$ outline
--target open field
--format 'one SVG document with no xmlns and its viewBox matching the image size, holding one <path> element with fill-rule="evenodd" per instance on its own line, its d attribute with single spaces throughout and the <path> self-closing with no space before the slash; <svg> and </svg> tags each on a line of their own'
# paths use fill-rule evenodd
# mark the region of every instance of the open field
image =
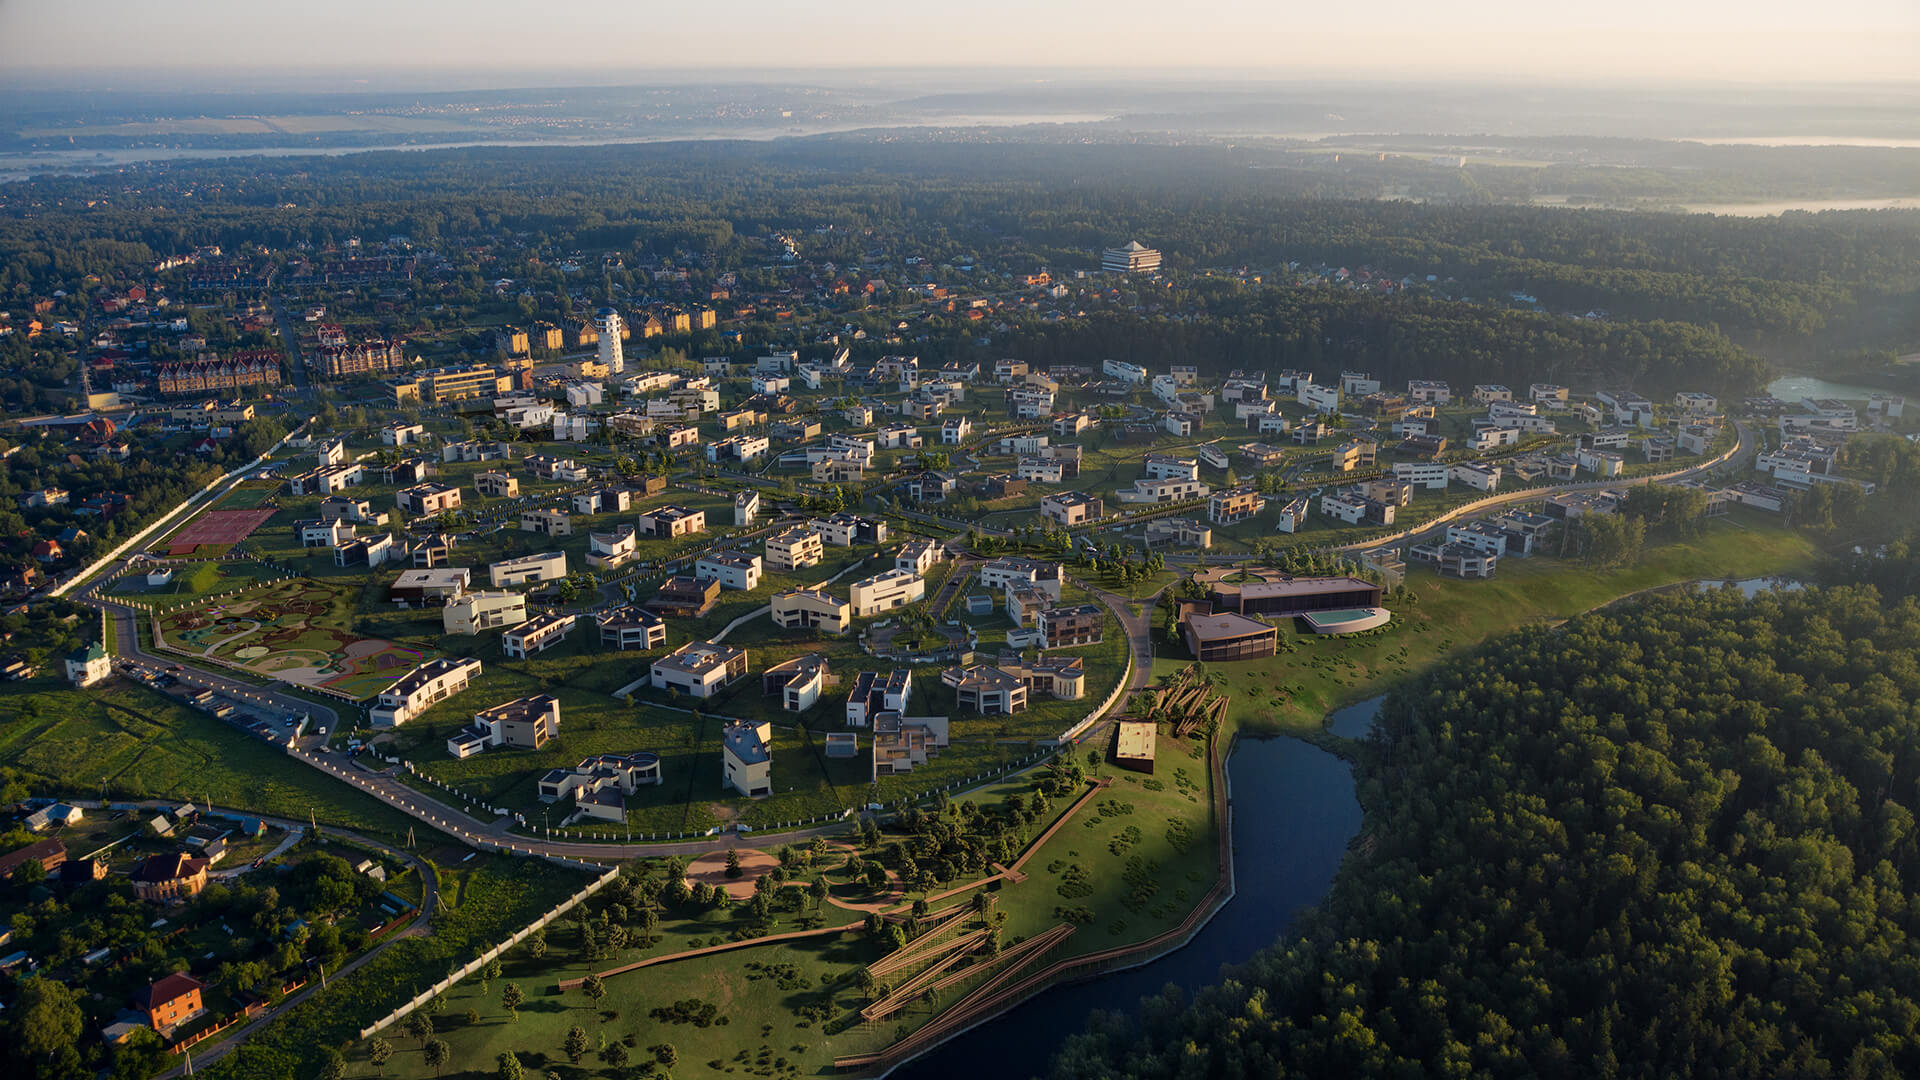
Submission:
<svg viewBox="0 0 1920 1080">
<path fill-rule="evenodd" d="M 370 697 L 430 654 L 428 650 L 403 646 L 382 639 L 360 637 L 351 628 L 352 595 L 343 586 L 293 579 L 205 607 L 174 610 L 161 617 L 161 631 L 175 649 L 233 663 L 256 673 L 308 686 L 325 688 L 358 698 Z"/>
<path fill-rule="evenodd" d="M 147 586 L 145 573 L 131 573 L 114 583 L 110 591 L 113 596 L 135 600 L 162 608 L 175 607 L 193 603 L 209 595 L 247 587 L 280 576 L 279 572 L 251 560 L 239 559 L 225 559 L 200 563 L 173 565 L 174 579 L 163 586 Z"/>
<path fill-rule="evenodd" d="M 1502 560 L 1493 581 L 1464 581 L 1442 578 L 1425 568 L 1411 568 L 1405 587 L 1413 600 L 1389 600 L 1395 621 L 1382 631 L 1351 637 L 1323 637 L 1289 623 L 1281 629 L 1281 654 L 1270 661 L 1209 665 L 1209 671 L 1227 679 L 1232 692 L 1231 721 L 1249 731 L 1318 732 L 1333 708 L 1384 692 L 1446 656 L 1472 646 L 1493 635 L 1522 626 L 1555 622 L 1636 591 L 1691 581 L 1790 575 L 1809 567 L 1816 551 L 1803 535 L 1783 529 L 1776 516 L 1742 509 L 1713 520 L 1700 538 L 1649 546 L 1638 566 L 1601 571 L 1545 556 Z M 1157 676 L 1191 663 L 1182 645 L 1162 646 L 1154 667 Z"/>
<path fill-rule="evenodd" d="M 414 820 L 315 771 L 289 763 L 280 752 L 236 728 L 140 685 L 116 682 L 80 695 L 67 689 L 64 682 L 43 679 L 17 685 L 10 693 L 7 717 L 0 721 L 0 762 L 23 772 L 33 795 L 89 797 L 183 799 L 305 821 L 311 812 L 320 822 L 401 837 Z"/>
</svg>

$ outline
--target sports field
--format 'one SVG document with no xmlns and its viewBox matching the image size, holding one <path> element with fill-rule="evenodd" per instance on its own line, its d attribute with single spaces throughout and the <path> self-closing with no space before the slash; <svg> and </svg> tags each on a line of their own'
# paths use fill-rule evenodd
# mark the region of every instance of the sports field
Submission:
<svg viewBox="0 0 1920 1080">
<path fill-rule="evenodd" d="M 199 545 L 228 546 L 240 542 L 277 513 L 272 507 L 242 510 L 218 510 L 210 511 L 191 521 L 168 540 L 169 554 L 175 556 L 191 555 Z"/>
<path fill-rule="evenodd" d="M 345 589 L 302 579 L 294 579 L 205 606 L 177 610 L 162 616 L 161 628 L 170 643 L 179 649 L 230 662 L 271 677 L 363 698 L 372 696 L 430 654 L 385 640 L 359 637 L 349 629 L 353 600 Z"/>
</svg>

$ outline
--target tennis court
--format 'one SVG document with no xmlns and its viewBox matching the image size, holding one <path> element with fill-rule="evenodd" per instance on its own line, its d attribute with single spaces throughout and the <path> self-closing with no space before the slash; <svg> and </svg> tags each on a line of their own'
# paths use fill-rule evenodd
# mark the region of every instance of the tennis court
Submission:
<svg viewBox="0 0 1920 1080">
<path fill-rule="evenodd" d="M 272 507 L 244 510 L 221 510 L 209 511 L 186 525 L 168 541 L 168 553 L 174 556 L 190 555 L 200 545 L 227 546 L 240 542 L 277 513 Z"/>
</svg>

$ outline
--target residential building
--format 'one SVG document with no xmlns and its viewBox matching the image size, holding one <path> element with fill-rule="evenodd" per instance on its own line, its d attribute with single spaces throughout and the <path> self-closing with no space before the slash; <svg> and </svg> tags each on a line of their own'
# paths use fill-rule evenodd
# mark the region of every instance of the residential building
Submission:
<svg viewBox="0 0 1920 1080">
<path fill-rule="evenodd" d="M 1040 612 L 1036 624 L 1040 632 L 1040 649 L 1053 649 L 1095 644 L 1103 641 L 1104 609 L 1094 603 L 1073 606 L 1050 608 Z"/>
<path fill-rule="evenodd" d="M 1365 372 L 1343 371 L 1340 377 L 1340 392 L 1345 395 L 1361 397 L 1380 392 L 1382 385 L 1380 380 Z"/>
<path fill-rule="evenodd" d="M 549 694 L 537 694 L 510 701 L 475 713 L 471 725 L 457 732 L 447 740 L 446 747 L 451 756 L 462 759 L 472 756 L 492 747 L 504 747 L 539 750 L 557 735 L 560 724 L 560 701 Z"/>
<path fill-rule="evenodd" d="M 589 545 L 586 561 L 593 570 L 603 571 L 615 569 L 637 558 L 636 528 L 630 524 L 618 524 L 612 531 L 606 532 L 593 531 L 589 533 Z"/>
<path fill-rule="evenodd" d="M 572 512 L 583 515 L 628 511 L 631 507 L 633 493 L 623 488 L 597 488 L 573 494 L 571 498 Z"/>
<path fill-rule="evenodd" d="M 942 444 L 949 445 L 963 444 L 971 435 L 972 431 L 971 422 L 965 416 L 943 418 L 941 429 Z"/>
<path fill-rule="evenodd" d="M 554 551 L 506 559 L 489 566 L 490 583 L 495 587 L 510 587 L 534 582 L 562 580 L 568 576 L 566 554 L 562 551 Z"/>
<path fill-rule="evenodd" d="M 1409 380 L 1407 395 L 1412 402 L 1437 406 L 1449 404 L 1451 400 L 1450 386 L 1444 381 L 1427 380 Z"/>
<path fill-rule="evenodd" d="M 857 617 L 868 617 L 922 599 L 925 594 L 925 580 L 917 574 L 896 569 L 889 569 L 873 576 L 854 582 L 850 589 L 852 613 Z"/>
<path fill-rule="evenodd" d="M 1028 690 L 1026 682 L 1018 676 L 984 664 L 951 668 L 942 672 L 941 681 L 955 691 L 957 708 L 986 715 L 1011 715 L 1026 711 L 1028 704 Z"/>
<path fill-rule="evenodd" d="M 911 669 L 897 668 L 886 672 L 864 671 L 857 673 L 846 703 L 846 724 L 853 727 L 869 727 L 876 717 L 885 712 L 899 713 L 906 709 L 911 697 Z"/>
<path fill-rule="evenodd" d="M 1484 579 L 1494 576 L 1500 556 L 1463 543 L 1441 542 L 1413 545 L 1408 550 L 1409 556 L 1415 561 L 1434 566 L 1442 575 L 1467 579 Z"/>
<path fill-rule="evenodd" d="M 443 628 L 447 634 L 473 635 L 484 631 L 518 625 L 527 620 L 525 594 L 510 592 L 470 592 L 449 601 L 443 609 Z"/>
<path fill-rule="evenodd" d="M 1188 518 L 1156 518 L 1145 525 L 1143 532 L 1143 543 L 1149 548 L 1168 545 L 1206 549 L 1211 547 L 1211 529 L 1204 523 Z"/>
<path fill-rule="evenodd" d="M 519 530 L 557 538 L 570 536 L 574 533 L 570 514 L 565 510 L 547 508 L 522 511 L 519 517 Z"/>
<path fill-rule="evenodd" d="M 1529 398 L 1534 404 L 1552 408 L 1564 408 L 1568 403 L 1570 395 L 1568 388 L 1552 384 L 1534 383 L 1529 386 Z"/>
<path fill-rule="evenodd" d="M 82 689 L 95 685 L 111 676 L 112 670 L 112 657 L 100 642 L 94 642 L 68 655 L 65 660 L 65 673 L 71 684 Z"/>
<path fill-rule="evenodd" d="M 933 567 L 944 559 L 945 553 L 944 545 L 937 541 L 920 539 L 907 542 L 895 556 L 895 568 L 908 571 L 924 577 Z"/>
<path fill-rule="evenodd" d="M 1341 394 L 1337 387 L 1304 382 L 1298 388 L 1296 394 L 1298 403 L 1311 409 L 1317 413 L 1336 413 L 1340 410 Z"/>
<path fill-rule="evenodd" d="M 1392 467 L 1393 477 L 1415 488 L 1443 491 L 1448 487 L 1451 473 L 1448 465 L 1436 462 L 1397 462 Z"/>
<path fill-rule="evenodd" d="M 977 575 L 980 586 L 991 591 L 1003 591 L 1010 585 L 1027 585 L 1039 590 L 1055 603 L 1060 602 L 1065 576 L 1064 568 L 1061 563 L 1016 557 L 1005 557 L 991 560 L 978 566 Z"/>
<path fill-rule="evenodd" d="M 136 898 L 156 903 L 171 903 L 198 895 L 206 887 L 211 859 L 174 852 L 147 857 L 129 876 Z"/>
<path fill-rule="evenodd" d="M 793 526 L 767 537 L 764 546 L 765 566 L 771 570 L 789 572 L 817 565 L 825 559 L 821 534 L 813 529 L 802 526 Z"/>
<path fill-rule="evenodd" d="M 1169 479 L 1153 479 L 1141 477 L 1134 481 L 1132 487 L 1118 490 L 1115 495 L 1121 503 L 1159 504 L 1194 500 L 1208 497 L 1211 492 L 1210 486 L 1197 480 Z"/>
<path fill-rule="evenodd" d="M 603 754 L 585 758 L 574 767 L 552 769 L 542 776 L 538 785 L 539 799 L 546 803 L 556 803 L 572 795 L 579 817 L 616 823 L 626 822 L 625 797 L 635 794 L 639 787 L 663 783 L 660 757 L 656 753 L 641 751 L 625 754 Z"/>
<path fill-rule="evenodd" d="M 694 566 L 695 577 L 702 580 L 712 580 L 720 582 L 724 587 L 739 590 L 751 590 L 759 584 L 763 571 L 763 562 L 761 556 L 738 551 L 720 551 L 707 554 L 697 559 Z"/>
<path fill-rule="evenodd" d="M 681 617 L 698 617 L 707 613 L 718 601 L 722 585 L 716 580 L 705 580 L 685 575 L 676 575 L 663 582 L 645 602 L 646 606 L 663 614 Z"/>
<path fill-rule="evenodd" d="M 1304 494 L 1289 498 L 1281 504 L 1277 522 L 1277 527 L 1280 532 L 1291 534 L 1304 527 L 1311 510 L 1312 503 L 1309 496 Z"/>
<path fill-rule="evenodd" d="M 469 681 L 481 673 L 482 665 L 479 660 L 470 658 L 458 659 L 438 658 L 421 664 L 381 692 L 369 715 L 374 728 L 398 727 L 415 718 L 433 704 L 465 689 Z"/>
<path fill-rule="evenodd" d="M 701 699 L 712 697 L 724 687 L 747 673 L 748 657 L 747 651 L 709 642 L 688 642 L 664 656 L 653 661 L 650 667 L 651 685 L 656 689 L 674 689 Z"/>
<path fill-rule="evenodd" d="M 1213 610 L 1274 617 L 1299 615 L 1311 612 L 1379 607 L 1384 592 L 1380 586 L 1364 580 L 1347 576 L 1307 577 L 1283 577 L 1279 580 L 1239 583 L 1215 581 L 1208 585 Z"/>
<path fill-rule="evenodd" d="M 389 587 L 388 597 L 400 606 L 439 606 L 463 594 L 471 584 L 471 570 L 463 567 L 435 567 L 403 570 Z"/>
<path fill-rule="evenodd" d="M 534 616 L 522 623 L 507 630 L 502 637 L 503 654 L 509 658 L 528 659 L 563 641 L 575 626 L 577 616 L 562 613 L 546 612 Z"/>
<path fill-rule="evenodd" d="M 1496 492 L 1503 473 L 1501 466 L 1479 463 L 1462 463 L 1447 467 L 1449 480 L 1458 480 L 1476 490 L 1491 493 Z"/>
<path fill-rule="evenodd" d="M 825 518 L 812 519 L 808 526 L 817 533 L 825 544 L 848 547 L 885 544 L 889 531 L 885 520 L 864 517 L 846 512 L 837 512 Z"/>
<path fill-rule="evenodd" d="M 829 680 L 829 666 L 825 658 L 814 654 L 805 654 L 775 665 L 762 673 L 762 696 L 780 696 L 783 711 L 804 712 L 812 708 L 819 700 Z"/>
<path fill-rule="evenodd" d="M 888 711 L 875 717 L 873 728 L 873 779 L 907 773 L 925 764 L 948 744 L 949 721 L 947 717 L 903 717 L 900 713 Z"/>
<path fill-rule="evenodd" d="M 761 497 L 757 491 L 745 490 L 735 494 L 733 498 L 734 526 L 750 526 L 754 524 L 760 512 L 761 506 Z"/>
<path fill-rule="evenodd" d="M 136 1005 L 150 1027 L 165 1041 L 177 1031 L 208 1014 L 202 995 L 206 985 L 184 973 L 177 972 L 168 975 L 151 985 L 136 998 Z"/>
<path fill-rule="evenodd" d="M 704 511 L 693 510 L 675 505 L 665 505 L 642 513 L 637 517 L 640 535 L 658 538 L 677 538 L 705 531 Z"/>
<path fill-rule="evenodd" d="M 785 629 L 814 629 L 833 634 L 843 633 L 849 628 L 853 612 L 850 604 L 833 596 L 822 588 L 784 590 L 775 594 L 770 601 L 770 615 L 775 624 Z"/>
<path fill-rule="evenodd" d="M 1361 469 L 1370 469 L 1376 467 L 1377 453 L 1377 445 L 1368 439 L 1354 439 L 1339 444 L 1333 451 L 1330 461 L 1330 468 L 1334 471 L 1345 473 Z"/>
<path fill-rule="evenodd" d="M 1467 444 L 1470 449 L 1481 452 L 1518 444 L 1521 433 L 1518 428 L 1489 426 L 1478 428 L 1470 437 Z"/>
<path fill-rule="evenodd" d="M 624 605 L 599 614 L 595 618 L 602 646 L 608 646 L 623 651 L 631 649 L 649 650 L 665 646 L 667 639 L 667 627 L 665 619 L 651 610 L 637 605 Z"/>
<path fill-rule="evenodd" d="M 723 770 L 722 783 L 726 786 L 752 799 L 772 795 L 771 772 L 771 751 L 772 725 L 766 722 L 729 721 L 722 732 Z"/>
<path fill-rule="evenodd" d="M 1102 499 L 1077 491 L 1067 491 L 1043 495 L 1040 504 L 1040 515 L 1064 527 L 1070 527 L 1094 521 L 1104 516 Z"/>
</svg>

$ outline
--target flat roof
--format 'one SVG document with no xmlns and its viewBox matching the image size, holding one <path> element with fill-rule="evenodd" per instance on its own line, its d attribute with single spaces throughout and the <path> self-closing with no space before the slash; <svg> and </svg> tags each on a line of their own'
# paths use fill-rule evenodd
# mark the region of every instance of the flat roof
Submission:
<svg viewBox="0 0 1920 1080">
<path fill-rule="evenodd" d="M 1121 721 L 1118 725 L 1118 734 L 1115 753 L 1117 758 L 1127 759 L 1150 760 L 1154 759 L 1157 732 L 1155 723 L 1144 721 Z"/>
<path fill-rule="evenodd" d="M 1229 612 L 1188 616 L 1187 622 L 1190 632 L 1199 641 L 1206 642 L 1239 638 L 1261 633 L 1277 634 L 1276 628 L 1263 622 L 1234 613 Z"/>
</svg>

